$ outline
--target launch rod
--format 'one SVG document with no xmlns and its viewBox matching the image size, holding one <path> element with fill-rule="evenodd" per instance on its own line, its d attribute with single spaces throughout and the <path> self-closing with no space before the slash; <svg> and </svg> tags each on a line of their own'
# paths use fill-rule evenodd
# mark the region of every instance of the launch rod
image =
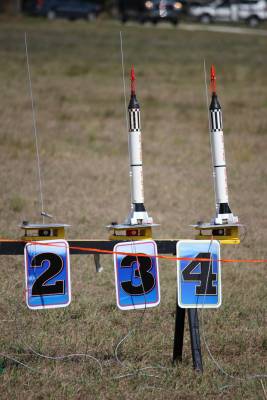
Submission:
<svg viewBox="0 0 267 400">
<path fill-rule="evenodd" d="M 36 152 L 37 164 L 38 173 L 39 187 L 40 197 L 41 213 L 44 224 L 44 218 L 46 215 L 44 208 L 43 192 L 42 185 L 41 170 L 40 159 L 39 148 L 37 130 L 36 114 L 33 93 L 31 75 L 28 48 L 28 46 L 27 35 L 25 31 L 24 42 L 25 40 L 25 50 L 27 67 L 28 77 L 30 96 L 31 100 L 32 116 L 33 126 L 33 130 L 35 141 Z"/>
<path fill-rule="evenodd" d="M 124 60 L 123 43 L 123 38 L 121 30 L 120 32 L 120 41 L 121 59 L 122 79 L 123 86 L 124 100 L 124 108 L 125 118 L 126 130 L 128 129 L 127 112 L 127 108 L 126 91 L 125 73 Z"/>
</svg>

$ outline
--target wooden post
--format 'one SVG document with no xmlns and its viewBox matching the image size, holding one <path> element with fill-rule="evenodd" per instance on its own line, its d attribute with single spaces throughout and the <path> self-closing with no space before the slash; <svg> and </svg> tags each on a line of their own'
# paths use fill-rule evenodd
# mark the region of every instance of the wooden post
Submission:
<svg viewBox="0 0 267 400">
<path fill-rule="evenodd" d="M 201 351 L 201 346 L 199 330 L 198 312 L 197 309 L 188 309 L 188 318 L 190 334 L 191 346 L 192 357 L 193 363 L 193 368 L 199 372 L 203 372 L 202 356 Z M 182 361 L 183 346 L 184 336 L 185 314 L 185 310 L 179 307 L 176 300 L 176 311 L 175 330 L 174 337 L 173 358 L 173 362 Z"/>
</svg>

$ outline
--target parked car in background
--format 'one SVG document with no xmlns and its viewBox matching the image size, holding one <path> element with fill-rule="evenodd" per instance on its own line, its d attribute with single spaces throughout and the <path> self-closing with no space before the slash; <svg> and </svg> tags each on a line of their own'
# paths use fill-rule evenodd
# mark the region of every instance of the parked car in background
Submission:
<svg viewBox="0 0 267 400">
<path fill-rule="evenodd" d="M 51 20 L 58 17 L 67 18 L 71 20 L 79 19 L 81 18 L 89 20 L 95 19 L 102 10 L 100 5 L 90 1 L 84 0 L 34 0 L 27 3 L 23 10 L 33 15 L 44 16 Z"/>
<path fill-rule="evenodd" d="M 176 25 L 178 23 L 180 16 L 184 9 L 184 0 L 150 0 L 146 1 L 138 0 L 119 0 L 119 10 L 122 22 L 126 22 L 131 19 L 136 20 L 142 23 L 149 21 L 156 24 L 160 21 L 168 21 Z"/>
<path fill-rule="evenodd" d="M 231 21 L 235 22 L 242 21 L 246 21 L 249 25 L 253 27 L 257 26 L 260 22 L 267 19 L 267 0 L 213 0 L 201 5 L 194 5 L 190 7 L 188 11 L 190 16 L 198 20 L 203 23 L 207 24 L 213 21 L 220 21 L 227 22 Z"/>
</svg>

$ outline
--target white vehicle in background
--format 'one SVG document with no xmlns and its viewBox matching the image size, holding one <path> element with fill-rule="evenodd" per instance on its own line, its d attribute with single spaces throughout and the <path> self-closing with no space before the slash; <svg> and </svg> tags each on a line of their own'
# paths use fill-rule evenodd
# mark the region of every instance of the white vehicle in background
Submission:
<svg viewBox="0 0 267 400">
<path fill-rule="evenodd" d="M 207 24 L 213 21 L 227 22 L 231 22 L 246 21 L 251 27 L 255 27 L 262 21 L 267 20 L 267 0 L 213 0 L 201 5 L 192 5 L 189 9 L 189 15 L 203 23 Z"/>
</svg>

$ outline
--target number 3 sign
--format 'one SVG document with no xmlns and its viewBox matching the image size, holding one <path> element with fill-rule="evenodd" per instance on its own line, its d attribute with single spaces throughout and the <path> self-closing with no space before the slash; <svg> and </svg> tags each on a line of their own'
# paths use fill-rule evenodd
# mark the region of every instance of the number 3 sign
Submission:
<svg viewBox="0 0 267 400">
<path fill-rule="evenodd" d="M 177 257 L 183 259 L 177 261 L 178 298 L 178 303 L 181 308 L 218 308 L 221 304 L 221 275 L 220 254 L 220 243 L 215 240 L 182 240 L 177 243 Z M 191 260 L 186 260 L 187 257 Z"/>
<path fill-rule="evenodd" d="M 114 248 L 114 262 L 116 289 L 117 306 L 122 310 L 139 309 L 157 306 L 160 301 L 160 288 L 158 268 L 157 251 L 157 247 L 155 242 L 151 240 L 145 241 L 138 241 L 118 243 Z M 118 253 L 129 253 L 127 254 L 120 254 Z M 139 254 L 135 256 L 133 253 Z"/>
<path fill-rule="evenodd" d="M 34 243 L 27 243 L 24 250 L 25 264 L 26 292 L 26 300 L 27 306 L 31 309 L 40 309 L 64 307 L 69 305 L 71 301 L 70 265 L 69 248 L 68 243 L 64 240 L 53 240 Z"/>
</svg>

